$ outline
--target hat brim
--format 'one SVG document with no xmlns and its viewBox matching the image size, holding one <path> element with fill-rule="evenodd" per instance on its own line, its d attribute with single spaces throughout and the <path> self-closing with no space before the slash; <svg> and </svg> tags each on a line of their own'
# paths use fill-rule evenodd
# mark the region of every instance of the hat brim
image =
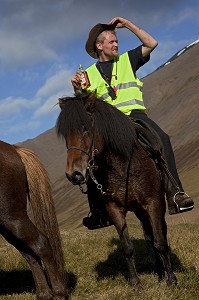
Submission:
<svg viewBox="0 0 199 300">
<path fill-rule="evenodd" d="M 87 52 L 90 56 L 94 58 L 98 58 L 95 47 L 95 42 L 99 34 L 106 30 L 114 30 L 115 28 L 115 26 L 113 25 L 103 24 L 99 23 L 93 27 L 90 32 L 89 35 L 88 39 L 86 43 L 85 48 Z"/>
</svg>

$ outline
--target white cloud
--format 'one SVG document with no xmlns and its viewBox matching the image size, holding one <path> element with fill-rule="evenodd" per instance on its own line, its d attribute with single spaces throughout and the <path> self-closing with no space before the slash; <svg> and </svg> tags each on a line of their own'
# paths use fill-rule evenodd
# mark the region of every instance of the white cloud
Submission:
<svg viewBox="0 0 199 300">
<path fill-rule="evenodd" d="M 22 109 L 27 108 L 30 106 L 34 106 L 32 102 L 31 104 L 27 99 L 22 98 L 18 98 L 14 99 L 13 97 L 9 97 L 0 101 L 0 118 L 2 119 L 10 117 L 8 116 L 16 115 L 20 113 Z"/>
<path fill-rule="evenodd" d="M 26 121 L 24 125 L 24 122 L 20 123 L 18 123 L 15 125 L 11 125 L 9 130 L 11 134 L 12 133 L 17 133 L 19 132 L 38 129 L 41 125 L 41 122 L 38 120 L 31 121 L 33 120 L 30 121 Z"/>
<path fill-rule="evenodd" d="M 64 51 L 67 56 L 67 48 L 75 42 L 82 38 L 85 40 L 88 34 L 88 28 L 90 28 L 98 21 L 107 22 L 115 16 L 120 15 L 131 20 L 146 29 L 158 26 L 163 23 L 170 27 L 175 22 L 180 22 L 186 19 L 194 20 L 198 20 L 198 1 L 192 0 L 191 7 L 187 1 L 175 0 L 160 1 L 154 0 L 144 0 L 140 2 L 113 0 L 108 1 L 102 0 L 100 4 L 101 7 L 106 6 L 106 11 L 99 15 L 99 2 L 86 0 L 84 2 L 72 0 L 68 1 L 62 0 L 52 1 L 46 0 L 40 1 L 38 0 L 34 1 L 20 0 L 16 1 L 6 0 L 1 0 L 0 5 L 0 38 L 1 42 L 0 49 L 0 62 L 2 66 L 13 67 L 21 65 L 28 66 L 42 62 L 48 61 L 59 60 Z"/>
<path fill-rule="evenodd" d="M 21 67 L 27 65 L 27 61 L 29 65 L 37 64 L 42 61 L 43 62 L 51 60 L 57 60 L 58 58 L 56 52 L 51 48 L 47 45 L 38 40 L 34 37 L 24 36 L 18 33 L 14 32 L 9 33 L 0 31 L 0 38 L 1 42 L 0 51 L 0 57 L 1 65 L 4 67 L 10 68 L 11 66 L 15 68 L 20 66 Z"/>
<path fill-rule="evenodd" d="M 72 78 L 72 74 L 70 70 L 66 70 L 65 69 L 58 71 L 58 72 L 46 80 L 45 84 L 39 89 L 36 95 L 36 97 L 44 97 L 52 95 L 52 93 L 59 92 L 59 91 L 64 89 L 66 85 L 66 81 L 68 81 L 71 76 Z"/>
<path fill-rule="evenodd" d="M 190 21 L 194 20 L 194 21 L 199 23 L 198 12 L 198 10 L 194 7 L 196 6 L 189 6 L 185 8 L 178 11 L 178 13 L 172 14 L 170 18 L 167 26 L 169 27 L 176 26 L 178 24 L 180 24 L 185 21 L 190 20 Z"/>
<path fill-rule="evenodd" d="M 159 66 L 186 45 L 192 42 L 190 33 L 193 27 L 188 31 L 189 23 L 198 25 L 198 8 L 199 4 L 198 0 L 191 0 L 191 5 L 186 0 L 167 0 L 163 1 L 153 0 L 134 1 L 106 0 L 100 1 L 100 7 L 107 7 L 103 14 L 99 14 L 99 1 L 57 0 L 36 0 L 32 1 L 22 0 L 0 0 L 0 7 L 0 96 L 0 126 L 1 138 L 18 140 L 18 134 L 25 139 L 49 129 L 58 115 L 58 106 L 53 107 L 57 102 L 58 98 L 65 95 L 69 96 L 74 94 L 70 80 L 79 61 L 86 67 L 93 62 L 85 52 L 84 45 L 90 28 L 98 22 L 107 22 L 116 16 L 120 15 L 134 22 L 150 33 L 158 39 L 159 45 L 152 54 L 150 62 L 139 70 L 139 77 L 143 77 Z M 120 49 L 128 50 L 139 45 L 139 40 L 126 30 L 119 31 L 122 37 L 126 37 L 124 44 L 122 38 L 119 42 Z M 185 28 L 180 25 L 186 20 Z M 180 34 L 174 36 L 173 30 Z M 180 35 L 186 31 L 186 35 Z"/>
<path fill-rule="evenodd" d="M 41 127 L 43 122 L 45 122 L 44 117 L 51 120 L 53 116 L 53 120 L 57 117 L 60 110 L 57 104 L 58 102 L 58 98 L 64 95 L 73 95 L 73 89 L 70 83 L 70 79 L 72 76 L 71 70 L 59 70 L 55 74 L 48 78 L 42 87 L 41 86 L 32 99 L 27 99 L 20 97 L 16 98 L 10 97 L 0 100 L 0 113 L 1 135 L 4 131 L 4 127 L 6 128 L 8 134 L 12 134 L 18 132 L 26 130 L 34 130 Z"/>
<path fill-rule="evenodd" d="M 63 96 L 64 95 L 72 95 L 73 91 L 72 85 L 70 83 L 70 79 L 72 76 L 72 71 L 70 70 L 60 70 L 46 81 L 46 82 L 38 91 L 36 95 L 36 99 L 38 97 L 43 99 L 43 104 L 35 110 L 34 114 L 34 118 L 38 118 L 42 116 L 43 115 L 47 115 L 50 113 L 54 112 L 53 108 L 58 101 L 58 98 Z"/>
</svg>

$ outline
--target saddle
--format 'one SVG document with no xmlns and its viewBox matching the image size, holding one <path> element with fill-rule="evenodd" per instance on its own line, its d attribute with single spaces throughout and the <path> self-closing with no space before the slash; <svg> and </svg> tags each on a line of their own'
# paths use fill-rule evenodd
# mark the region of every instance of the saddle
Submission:
<svg viewBox="0 0 199 300">
<path fill-rule="evenodd" d="M 139 143 L 148 154 L 155 162 L 158 169 L 162 175 L 163 179 L 164 177 L 165 190 L 169 189 L 168 188 L 168 180 L 174 186 L 178 189 L 179 189 L 178 185 L 176 181 L 170 171 L 169 171 L 167 163 L 164 157 L 164 151 L 162 142 L 159 136 L 154 129 L 145 122 L 143 120 L 130 118 L 134 124 L 138 139 Z"/>
<path fill-rule="evenodd" d="M 139 144 L 143 147 L 150 156 L 151 157 L 156 160 L 156 159 L 160 159 L 161 156 L 163 156 L 163 147 L 162 142 L 159 136 L 156 132 L 152 127 L 142 120 L 138 119 L 130 119 L 133 121 L 134 125 L 137 135 Z"/>
</svg>

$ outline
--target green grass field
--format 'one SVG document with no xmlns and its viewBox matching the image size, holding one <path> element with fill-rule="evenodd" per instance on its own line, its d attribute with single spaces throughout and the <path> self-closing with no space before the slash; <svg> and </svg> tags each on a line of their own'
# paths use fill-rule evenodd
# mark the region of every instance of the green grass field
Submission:
<svg viewBox="0 0 199 300">
<path fill-rule="evenodd" d="M 132 288 L 128 283 L 128 268 L 122 252 L 120 244 L 115 228 L 113 227 L 92 231 L 84 229 L 69 231 L 62 231 L 65 259 L 69 277 L 68 285 L 71 293 L 71 300 L 120 300 L 129 300 L 133 299 L 140 300 L 195 300 L 199 299 L 199 224 L 184 224 L 168 225 L 168 240 L 171 248 L 173 265 L 178 281 L 178 286 L 167 286 L 165 281 L 159 282 L 154 270 L 154 258 L 152 250 L 145 242 L 141 228 L 137 220 L 132 220 L 128 219 L 129 232 L 135 247 L 136 268 L 142 284 L 140 289 Z M 0 299 L 22 299 L 26 300 L 31 299 L 36 299 L 34 292 L 34 284 L 31 271 L 22 257 L 17 251 L 2 238 L 0 240 Z"/>
</svg>

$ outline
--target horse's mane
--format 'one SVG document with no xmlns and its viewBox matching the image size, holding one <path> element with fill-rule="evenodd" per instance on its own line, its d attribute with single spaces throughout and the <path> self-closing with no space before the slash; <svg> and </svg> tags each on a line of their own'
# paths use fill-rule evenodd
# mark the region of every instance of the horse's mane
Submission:
<svg viewBox="0 0 199 300">
<path fill-rule="evenodd" d="M 74 133 L 78 131 L 82 131 L 82 126 L 84 126 L 86 130 L 91 131 L 91 125 L 92 127 L 91 121 L 88 115 L 83 102 L 82 98 L 78 97 L 65 97 L 64 100 L 64 106 L 59 115 L 56 124 L 56 129 L 58 136 L 63 136 L 64 138 L 70 133 Z"/>
<path fill-rule="evenodd" d="M 125 157 L 130 158 L 132 153 L 133 145 L 136 140 L 136 132 L 131 119 L 113 106 L 101 100 L 96 99 L 92 108 L 90 112 L 95 123 L 95 126 L 98 133 L 103 139 L 107 147 L 112 151 Z M 66 97 L 65 100 L 65 104 L 57 120 L 56 127 L 58 135 L 64 137 L 71 132 L 76 132 L 82 130 L 82 125 L 87 130 L 91 132 L 92 120 L 88 113 L 86 109 L 87 100 L 77 97 Z"/>
</svg>

